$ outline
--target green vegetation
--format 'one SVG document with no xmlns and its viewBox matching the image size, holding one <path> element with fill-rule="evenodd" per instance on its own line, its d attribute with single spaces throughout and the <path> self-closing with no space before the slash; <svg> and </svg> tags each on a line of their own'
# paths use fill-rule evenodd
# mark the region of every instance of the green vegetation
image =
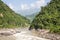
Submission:
<svg viewBox="0 0 60 40">
<path fill-rule="evenodd" d="M 46 6 L 41 8 L 41 12 L 39 12 L 39 13 L 32 22 L 30 27 L 33 28 L 37 27 L 41 29 L 49 29 L 51 33 L 60 33 L 60 0 L 51 0 L 51 2 L 47 5 Z M 35 26 L 36 25 L 38 26 Z"/>
<path fill-rule="evenodd" d="M 10 28 L 19 27 L 23 27 L 27 25 L 25 24 L 29 24 L 29 20 L 28 20 L 24 17 L 18 14 L 17 14 L 13 11 L 11 10 L 13 9 L 11 9 L 4 3 L 0 0 L 0 28 Z"/>
</svg>

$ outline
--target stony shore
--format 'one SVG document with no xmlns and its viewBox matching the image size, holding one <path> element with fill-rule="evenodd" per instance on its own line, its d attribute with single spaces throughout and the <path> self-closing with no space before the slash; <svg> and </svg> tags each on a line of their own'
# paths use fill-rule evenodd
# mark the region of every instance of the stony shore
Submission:
<svg viewBox="0 0 60 40">
<path fill-rule="evenodd" d="M 0 36 L 5 36 L 14 35 L 12 34 L 20 33 L 20 30 L 18 29 L 0 29 Z"/>
<path fill-rule="evenodd" d="M 34 35 L 34 32 L 36 36 L 37 34 L 39 38 L 40 37 L 52 40 L 60 40 L 60 35 L 59 34 L 51 33 L 50 34 L 49 30 L 42 29 L 42 30 L 39 29 L 38 31 L 34 30 L 36 31 L 32 31 Z"/>
<path fill-rule="evenodd" d="M 48 39 L 53 40 L 60 40 L 60 35 L 59 34 L 55 34 L 49 33 L 49 30 L 45 30 L 43 29 L 38 31 L 34 30 L 36 31 L 33 30 L 31 31 L 34 36 L 38 36 L 39 37 Z M 26 28 L 16 28 L 14 29 L 0 29 L 0 36 L 7 36 L 12 35 L 18 33 L 22 32 L 20 31 L 22 30 L 26 30 Z"/>
</svg>

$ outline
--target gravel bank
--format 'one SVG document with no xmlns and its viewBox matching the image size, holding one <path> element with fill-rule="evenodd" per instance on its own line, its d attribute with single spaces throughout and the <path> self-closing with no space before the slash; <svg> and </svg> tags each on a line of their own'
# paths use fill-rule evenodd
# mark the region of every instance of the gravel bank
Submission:
<svg viewBox="0 0 60 40">
<path fill-rule="evenodd" d="M 45 29 L 40 30 L 40 28 L 38 31 L 34 30 L 36 31 L 32 30 L 32 31 L 35 36 L 37 35 L 39 37 L 46 38 L 52 40 L 60 40 L 60 35 L 58 34 L 49 33 L 49 30 L 43 30 Z"/>
</svg>

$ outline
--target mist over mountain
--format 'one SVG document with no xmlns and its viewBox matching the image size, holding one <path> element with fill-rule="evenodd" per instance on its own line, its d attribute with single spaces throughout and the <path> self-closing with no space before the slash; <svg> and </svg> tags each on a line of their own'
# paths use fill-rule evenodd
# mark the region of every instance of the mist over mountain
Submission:
<svg viewBox="0 0 60 40">
<path fill-rule="evenodd" d="M 38 12 L 34 13 L 30 15 L 29 15 L 24 16 L 32 22 L 36 15 L 38 15 Z"/>
</svg>

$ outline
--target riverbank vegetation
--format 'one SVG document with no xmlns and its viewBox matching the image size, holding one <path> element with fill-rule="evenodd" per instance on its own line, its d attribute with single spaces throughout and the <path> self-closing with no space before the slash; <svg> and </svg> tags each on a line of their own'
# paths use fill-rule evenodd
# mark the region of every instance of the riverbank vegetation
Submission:
<svg viewBox="0 0 60 40">
<path fill-rule="evenodd" d="M 51 0 L 51 2 L 47 5 L 45 7 L 41 7 L 41 12 L 39 12 L 39 13 L 32 22 L 30 27 L 32 28 L 36 28 L 37 27 L 41 29 L 49 29 L 51 33 L 60 33 L 60 0 Z M 36 27 L 36 25 L 37 25 L 37 26 Z"/>
</svg>

